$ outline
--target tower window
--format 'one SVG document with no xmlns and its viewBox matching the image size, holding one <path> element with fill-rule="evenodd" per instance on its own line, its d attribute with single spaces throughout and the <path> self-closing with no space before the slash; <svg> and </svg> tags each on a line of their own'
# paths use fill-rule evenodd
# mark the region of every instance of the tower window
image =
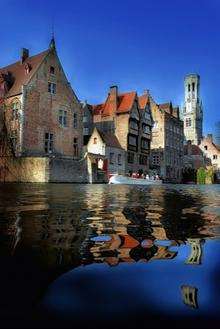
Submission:
<svg viewBox="0 0 220 329">
<path fill-rule="evenodd" d="M 217 160 L 217 155 L 213 155 L 213 160 Z"/>
<path fill-rule="evenodd" d="M 190 127 L 192 123 L 191 118 L 186 118 L 185 125 L 186 127 Z"/>
<path fill-rule="evenodd" d="M 204 147 L 205 150 L 208 150 L 208 146 L 206 144 Z"/>
<path fill-rule="evenodd" d="M 195 83 L 193 81 L 192 86 L 192 90 L 194 93 L 195 89 Z"/>
<path fill-rule="evenodd" d="M 188 84 L 188 92 L 190 92 L 190 84 Z"/>
</svg>

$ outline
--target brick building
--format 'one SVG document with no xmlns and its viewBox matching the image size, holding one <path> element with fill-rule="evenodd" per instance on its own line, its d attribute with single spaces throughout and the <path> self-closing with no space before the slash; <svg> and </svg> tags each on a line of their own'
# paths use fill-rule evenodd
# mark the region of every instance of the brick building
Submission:
<svg viewBox="0 0 220 329">
<path fill-rule="evenodd" d="M 53 158 L 80 159 L 83 142 L 82 107 L 70 85 L 66 77 L 56 51 L 55 42 L 52 38 L 49 48 L 45 51 L 34 56 L 29 56 L 29 50 L 23 48 L 21 52 L 20 60 L 6 67 L 0 69 L 0 96 L 3 101 L 4 120 L 7 132 L 7 137 L 13 151 L 15 157 Z"/>
<path fill-rule="evenodd" d="M 170 182 L 181 182 L 183 162 L 182 164 L 183 150 L 183 143 L 184 139 L 183 130 L 183 123 L 180 118 L 179 113 L 179 107 L 173 107 L 172 103 L 156 104 L 152 97 L 150 97 L 151 112 L 153 117 L 154 125 L 152 131 L 151 154 L 150 163 L 150 167 L 152 171 L 160 175 L 164 179 Z"/>
<path fill-rule="evenodd" d="M 74 157 L 79 158 L 82 147 L 82 121 L 81 106 L 66 77 L 57 54 L 54 40 L 52 40 L 49 49 L 37 55 L 30 57 L 28 49 L 22 49 L 20 61 L 0 69 L 0 73 L 6 87 L 4 96 L 6 109 L 5 110 L 5 117 L 8 133 L 12 141 L 16 155 L 31 156 L 48 156 L 52 154 L 59 156 Z"/>
<path fill-rule="evenodd" d="M 148 100 L 146 96 L 140 99 L 138 97 L 136 91 L 119 94 L 117 86 L 112 86 L 104 103 L 93 106 L 93 121 L 95 126 L 101 131 L 107 133 L 111 133 L 116 136 L 125 152 L 125 172 L 136 172 L 140 170 L 144 171 L 148 171 L 149 167 L 149 160 L 151 136 L 151 128 L 152 122 L 150 123 L 149 109 Z M 140 109 L 140 102 L 142 107 Z"/>
</svg>

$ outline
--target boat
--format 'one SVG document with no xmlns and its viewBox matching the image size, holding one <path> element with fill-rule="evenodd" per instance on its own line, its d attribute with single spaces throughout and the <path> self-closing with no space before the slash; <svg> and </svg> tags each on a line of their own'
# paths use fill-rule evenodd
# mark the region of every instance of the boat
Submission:
<svg viewBox="0 0 220 329">
<path fill-rule="evenodd" d="M 116 175 L 112 175 L 109 180 L 109 184 L 116 184 L 133 185 L 160 185 L 162 184 L 162 180 L 156 179 L 155 180 L 151 179 L 137 178 L 127 177 L 122 175 L 114 174 Z"/>
</svg>

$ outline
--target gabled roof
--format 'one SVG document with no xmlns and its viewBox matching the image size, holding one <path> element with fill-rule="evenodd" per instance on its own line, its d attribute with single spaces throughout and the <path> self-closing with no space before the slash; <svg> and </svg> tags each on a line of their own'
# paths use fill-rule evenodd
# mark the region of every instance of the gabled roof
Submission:
<svg viewBox="0 0 220 329">
<path fill-rule="evenodd" d="M 98 132 L 99 134 L 106 146 L 111 147 L 122 149 L 123 149 L 119 142 L 117 137 L 114 134 L 110 133 L 105 133 L 96 128 L 95 128 Z"/>
<path fill-rule="evenodd" d="M 0 73 L 7 74 L 9 73 L 11 75 L 13 83 L 11 87 L 5 96 L 8 97 L 20 94 L 22 91 L 22 85 L 24 85 L 28 83 L 35 73 L 49 52 L 49 50 L 40 53 L 34 56 L 29 57 L 22 63 L 19 61 L 17 62 L 2 68 L 0 68 Z M 25 66 L 27 64 L 29 64 L 30 69 L 30 73 L 26 73 Z"/>
<path fill-rule="evenodd" d="M 148 94 L 144 94 L 138 97 L 138 101 L 140 109 L 145 109 L 145 108 L 149 101 L 150 101 L 149 96 Z"/>
<path fill-rule="evenodd" d="M 116 98 L 114 102 L 112 99 L 109 94 L 104 104 L 93 105 L 93 111 L 94 115 L 110 116 L 116 113 L 120 114 L 121 113 L 126 113 L 130 111 L 132 107 L 136 97 L 136 91 L 131 91 L 133 92 L 129 92 L 117 95 L 117 100 Z"/>
</svg>

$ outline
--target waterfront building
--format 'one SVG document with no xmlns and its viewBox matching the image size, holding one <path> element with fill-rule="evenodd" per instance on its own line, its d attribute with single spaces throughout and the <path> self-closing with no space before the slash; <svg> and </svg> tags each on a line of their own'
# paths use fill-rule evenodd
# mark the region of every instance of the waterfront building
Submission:
<svg viewBox="0 0 220 329">
<path fill-rule="evenodd" d="M 80 165 L 71 161 L 80 159 L 83 142 L 82 109 L 81 105 L 76 95 L 72 89 L 67 79 L 57 54 L 54 38 L 51 39 L 49 49 L 31 57 L 28 49 L 23 48 L 21 52 L 20 60 L 3 68 L 0 69 L 0 96 L 2 100 L 2 112 L 4 112 L 4 121 L 6 138 L 14 158 L 3 163 L 5 160 L 4 154 L 1 155 L 1 179 L 5 180 L 38 181 L 42 181 L 59 180 L 63 176 L 62 180 L 68 180 L 68 177 L 73 176 L 69 181 L 74 181 L 74 177 L 82 177 Z M 61 159 L 61 162 L 55 162 L 51 165 L 52 159 Z M 69 175 L 68 168 L 72 167 L 74 172 Z M 64 159 L 69 159 L 67 167 Z M 20 161 L 16 161 L 15 158 L 20 158 Z M 53 170 L 52 178 L 49 176 Z M 77 171 L 74 170 L 77 166 Z"/>
<path fill-rule="evenodd" d="M 151 111 L 154 123 L 152 131 L 151 153 L 150 162 L 150 167 L 152 171 L 158 174 L 165 180 L 172 182 L 180 182 L 182 177 L 182 170 L 183 164 L 182 160 L 183 154 L 183 142 L 184 138 L 183 131 L 183 123 L 180 118 L 179 111 L 179 107 L 173 107 L 172 102 L 161 104 L 157 104 L 151 96 L 150 99 Z"/>
<path fill-rule="evenodd" d="M 185 141 L 191 140 L 192 144 L 198 145 L 202 139 L 203 133 L 202 126 L 203 128 L 203 113 L 202 102 L 200 98 L 200 76 L 197 74 L 190 74 L 185 77 L 184 82 L 184 86 L 185 92 L 183 112 L 184 128 Z"/>
<path fill-rule="evenodd" d="M 149 119 L 149 113 L 148 100 L 141 99 L 142 109 L 139 106 L 140 101 L 135 91 L 123 93 L 124 94 L 118 93 L 118 86 L 112 86 L 104 103 L 93 106 L 93 121 L 95 126 L 101 131 L 105 133 L 111 133 L 115 135 L 126 153 L 125 168 L 125 173 L 138 171 L 147 172 L 149 169 L 150 142 L 151 138 Z"/>
<path fill-rule="evenodd" d="M 202 151 L 208 165 L 212 165 L 213 168 L 216 175 L 217 180 L 220 180 L 220 146 L 219 146 L 214 143 L 212 134 L 209 134 L 205 137 L 203 137 L 199 145 L 200 150 Z"/>
<path fill-rule="evenodd" d="M 125 174 L 125 152 L 119 142 L 116 136 L 112 133 L 103 132 L 95 128 L 88 142 L 87 146 L 87 150 L 88 154 L 97 155 L 97 165 L 98 169 L 105 171 L 106 175 L 113 174 Z M 99 160 L 98 157 L 100 155 L 102 156 Z"/>
</svg>

